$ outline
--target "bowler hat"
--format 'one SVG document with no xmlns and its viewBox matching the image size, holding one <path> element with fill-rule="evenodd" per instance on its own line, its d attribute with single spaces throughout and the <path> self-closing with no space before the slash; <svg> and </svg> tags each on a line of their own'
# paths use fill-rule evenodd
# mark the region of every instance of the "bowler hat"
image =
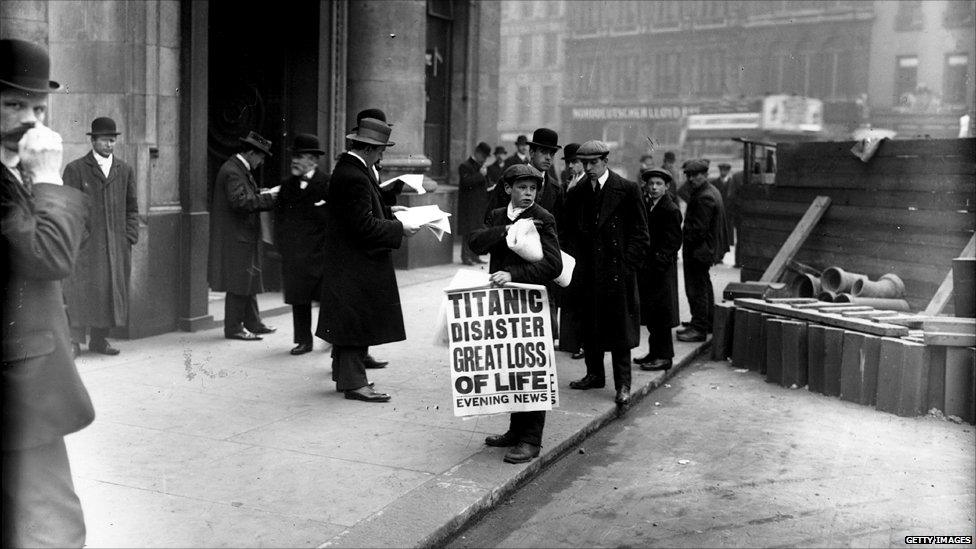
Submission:
<svg viewBox="0 0 976 549">
<path fill-rule="evenodd" d="M 475 149 L 478 152 L 480 152 L 486 156 L 491 155 L 491 147 L 487 143 L 483 142 L 479 142 Z"/>
<path fill-rule="evenodd" d="M 364 118 L 372 118 L 383 122 L 387 122 L 385 113 L 381 109 L 375 108 L 370 108 L 360 111 L 357 115 L 357 127 Z M 355 132 L 357 128 L 355 127 L 350 131 Z M 394 124 L 387 124 L 392 127 Z"/>
<path fill-rule="evenodd" d="M 294 154 L 303 154 L 308 153 L 320 155 L 324 155 L 325 151 L 321 149 L 318 137 L 316 135 L 300 133 L 295 135 L 292 146 L 291 151 Z"/>
<path fill-rule="evenodd" d="M 25 91 L 39 93 L 48 93 L 58 91 L 62 88 L 59 83 L 49 79 L 50 73 L 50 61 L 47 51 L 41 46 L 31 42 L 13 39 L 2 39 L 0 43 L 0 84 Z"/>
<path fill-rule="evenodd" d="M 496 146 L 493 152 L 494 155 L 503 154 L 501 155 L 507 154 L 507 150 L 502 146 Z"/>
<path fill-rule="evenodd" d="M 685 173 L 694 173 L 707 172 L 709 167 L 709 163 L 705 160 L 701 159 L 695 159 L 687 161 L 683 164 L 682 169 Z"/>
<path fill-rule="evenodd" d="M 359 123 L 354 133 L 346 134 L 346 139 L 371 145 L 388 146 L 393 146 L 395 143 L 388 141 L 391 131 L 391 127 L 381 120 L 372 118 L 363 118 Z"/>
<path fill-rule="evenodd" d="M 673 180 L 672 175 L 668 171 L 661 168 L 650 168 L 641 171 L 640 176 L 641 179 L 646 182 L 652 177 L 656 177 L 660 178 L 666 182 L 664 183 L 671 183 Z"/>
<path fill-rule="evenodd" d="M 517 139 L 516 139 L 515 143 L 517 146 L 527 144 L 528 141 L 526 136 L 524 135 L 518 135 Z"/>
<path fill-rule="evenodd" d="M 563 148 L 557 144 L 558 140 L 558 135 L 555 131 L 548 128 L 539 128 L 534 131 L 532 140 L 527 142 L 528 145 L 539 148 L 555 150 Z"/>
<path fill-rule="evenodd" d="M 564 154 L 563 159 L 567 162 L 572 162 L 577 160 L 577 152 L 581 145 L 578 143 L 569 143 L 564 149 Z"/>
<path fill-rule="evenodd" d="M 543 174 L 539 170 L 528 164 L 515 164 L 504 170 L 502 176 L 502 180 L 506 183 L 511 184 L 515 182 L 516 180 L 526 178 L 534 179 L 540 184 L 543 180 Z"/>
<path fill-rule="evenodd" d="M 609 148 L 604 142 L 597 140 L 591 140 L 582 144 L 577 151 L 576 156 L 579 160 L 590 159 L 595 159 L 605 157 L 609 154 Z"/>
<path fill-rule="evenodd" d="M 251 130 L 246 137 L 240 138 L 242 142 L 246 143 L 259 152 L 262 152 L 268 156 L 273 156 L 271 150 L 272 142 L 261 136 L 257 133 Z"/>
<path fill-rule="evenodd" d="M 86 134 L 93 137 L 102 136 L 116 136 L 120 134 L 117 130 L 115 121 L 108 117 L 98 117 L 91 122 L 91 131 Z"/>
</svg>

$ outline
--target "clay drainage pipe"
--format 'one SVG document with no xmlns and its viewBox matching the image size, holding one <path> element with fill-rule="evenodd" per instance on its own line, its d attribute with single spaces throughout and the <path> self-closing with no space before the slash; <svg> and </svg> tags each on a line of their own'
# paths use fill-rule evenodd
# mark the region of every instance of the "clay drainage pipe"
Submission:
<svg viewBox="0 0 976 549">
<path fill-rule="evenodd" d="M 821 278 L 810 274 L 804 273 L 796 276 L 791 283 L 791 295 L 799 297 L 814 297 L 821 292 Z"/>
<path fill-rule="evenodd" d="M 850 292 L 855 282 L 860 279 L 867 280 L 867 276 L 863 274 L 853 273 L 849 273 L 838 267 L 830 267 L 822 272 L 821 282 L 823 290 L 830 291 L 839 294 L 845 292 Z"/>
<path fill-rule="evenodd" d="M 854 305 L 864 305 L 883 310 L 906 311 L 910 310 L 909 306 L 906 300 L 902 299 L 879 298 L 869 297 L 863 297 L 853 296 L 848 293 L 841 293 L 836 296 L 835 303 L 850 303 Z"/>
<path fill-rule="evenodd" d="M 889 273 L 884 275 L 877 281 L 873 281 L 865 279 L 860 279 L 855 281 L 852 287 L 852 293 L 855 297 L 888 298 L 903 298 L 905 291 L 905 286 L 902 280 L 895 274 Z"/>
</svg>

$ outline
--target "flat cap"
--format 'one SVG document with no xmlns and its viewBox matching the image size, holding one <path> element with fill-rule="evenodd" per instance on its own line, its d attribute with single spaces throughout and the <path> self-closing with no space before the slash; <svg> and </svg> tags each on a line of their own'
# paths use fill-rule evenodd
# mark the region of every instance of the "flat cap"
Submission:
<svg viewBox="0 0 976 549">
<path fill-rule="evenodd" d="M 707 172 L 709 168 L 709 164 L 708 161 L 701 159 L 695 159 L 687 161 L 683 164 L 682 169 L 685 173 L 690 173 Z"/>
<path fill-rule="evenodd" d="M 641 179 L 646 182 L 652 177 L 658 177 L 665 181 L 665 183 L 671 183 L 673 180 L 672 175 L 668 171 L 661 168 L 650 168 L 641 171 L 640 176 Z"/>
<path fill-rule="evenodd" d="M 597 140 L 590 140 L 582 144 L 576 152 L 576 157 L 581 160 L 586 159 L 593 159 L 607 156 L 610 152 L 608 147 L 604 142 Z"/>
<path fill-rule="evenodd" d="M 502 180 L 506 183 L 513 184 L 516 180 L 526 178 L 534 179 L 541 184 L 544 174 L 529 164 L 515 164 L 504 170 L 502 176 Z"/>
<path fill-rule="evenodd" d="M 731 169 L 731 164 L 730 164 L 726 162 L 723 162 L 718 164 L 718 168 L 721 169 Z"/>
</svg>

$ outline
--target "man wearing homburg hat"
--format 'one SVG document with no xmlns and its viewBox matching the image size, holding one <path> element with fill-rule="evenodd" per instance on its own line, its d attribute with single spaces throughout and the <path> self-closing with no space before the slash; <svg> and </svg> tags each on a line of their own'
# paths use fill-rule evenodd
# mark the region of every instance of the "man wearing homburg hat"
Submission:
<svg viewBox="0 0 976 549">
<path fill-rule="evenodd" d="M 211 191 L 210 238 L 208 281 L 212 290 L 226 292 L 225 303 L 224 338 L 246 341 L 262 340 L 261 334 L 274 333 L 275 328 L 267 326 L 261 320 L 256 298 L 257 294 L 263 292 L 262 265 L 262 242 L 260 212 L 273 209 L 279 188 L 261 189 L 251 171 L 258 168 L 271 153 L 271 142 L 253 131 L 241 139 L 241 151 L 224 162 L 217 175 Z"/>
<path fill-rule="evenodd" d="M 481 228 L 486 205 L 488 201 L 487 160 L 490 156 L 491 150 L 489 145 L 481 141 L 467 160 L 459 165 L 457 224 L 457 234 L 462 240 L 461 257 L 463 264 L 469 265 L 485 263 L 478 255 L 471 251 L 468 241 L 468 235 L 473 231 Z"/>
<path fill-rule="evenodd" d="M 291 147 L 290 175 L 281 182 L 279 195 L 275 208 L 275 245 L 282 258 L 282 276 L 284 301 L 292 306 L 294 348 L 289 352 L 294 356 L 312 351 L 313 337 L 311 321 L 311 303 L 320 299 L 323 266 L 326 259 L 324 255 L 325 234 L 328 212 L 326 204 L 330 176 L 317 165 L 325 151 L 320 148 L 318 136 L 310 134 L 296 134 Z"/>
<path fill-rule="evenodd" d="M 544 174 L 544 179 L 537 192 L 536 203 L 555 216 L 557 224 L 561 214 L 563 199 L 563 191 L 553 165 L 553 161 L 557 151 L 562 148 L 558 143 L 558 135 L 555 131 L 548 128 L 538 128 L 533 134 L 532 140 L 526 143 L 529 150 L 528 160 L 530 165 Z M 507 204 L 509 200 L 503 185 L 496 185 L 491 194 L 484 215 L 486 222 L 491 211 Z"/>
<path fill-rule="evenodd" d="M 571 353 L 573 359 L 583 359 L 582 337 L 583 333 L 582 319 L 576 305 L 579 292 L 586 290 L 581 285 L 578 278 L 574 277 L 571 283 L 560 293 L 559 322 L 559 350 Z M 580 145 L 579 143 L 569 143 L 563 151 L 563 159 L 566 166 L 561 178 L 566 193 L 582 181 L 586 181 L 586 174 L 583 168 L 582 163 L 576 155 Z"/>
<path fill-rule="evenodd" d="M 59 90 L 61 85 L 50 80 L 48 52 L 36 44 L 18 40 L 0 40 L 0 135 L 2 235 L 0 243 L 3 278 L 2 451 L 2 533 L 0 547 L 82 547 L 85 542 L 85 524 L 80 502 L 75 492 L 63 437 L 87 426 L 94 418 L 93 406 L 73 361 L 61 281 L 70 274 L 82 240 L 89 208 L 86 194 L 63 185 L 60 173 L 63 151 L 61 136 L 43 126 L 48 94 Z"/>
<path fill-rule="evenodd" d="M 332 376 L 338 390 L 345 393 L 345 398 L 370 402 L 388 402 L 391 395 L 375 391 L 365 372 L 369 346 L 404 340 L 405 334 L 392 252 L 400 247 L 404 238 L 414 235 L 420 227 L 397 220 L 392 213 L 404 207 L 384 204 L 374 166 L 380 161 L 386 148 L 395 144 L 389 141 L 391 126 L 375 118 L 362 118 L 354 132 L 346 136 L 349 150 L 340 156 L 331 175 L 327 200 L 330 220 L 327 226 L 322 296 L 316 335 L 332 344 Z"/>
<path fill-rule="evenodd" d="M 700 159 L 687 161 L 683 166 L 689 196 L 683 228 L 682 254 L 685 289 L 692 317 L 687 329 L 677 331 L 677 340 L 687 342 L 703 342 L 711 331 L 714 306 L 714 296 L 709 270 L 712 265 L 720 263 L 728 249 L 724 208 L 720 192 L 707 180 L 708 161 Z"/>
<path fill-rule="evenodd" d="M 571 388 L 581 390 L 605 387 L 604 353 L 610 351 L 616 393 L 615 400 L 622 411 L 630 404 L 631 366 L 631 349 L 639 345 L 640 317 L 636 273 L 642 264 L 649 246 L 649 239 L 645 213 L 637 184 L 621 177 L 607 168 L 609 149 L 604 142 L 593 140 L 582 144 L 575 155 L 583 162 L 587 177 L 568 192 L 562 218 L 558 221 L 559 241 L 564 251 L 577 260 L 573 279 L 579 277 L 582 288 L 576 297 L 576 302 L 583 324 L 583 347 L 585 351 L 586 376 L 569 384 Z"/>
<path fill-rule="evenodd" d="M 92 121 L 90 135 L 92 151 L 66 165 L 63 176 L 65 185 L 81 190 L 90 197 L 90 215 L 84 242 L 73 273 L 65 282 L 65 296 L 72 333 L 74 352 L 80 352 L 80 344 L 86 341 L 86 331 L 90 328 L 89 349 L 100 354 L 117 355 L 119 350 L 111 346 L 106 338 L 111 327 L 126 326 L 129 296 L 128 288 L 131 269 L 131 248 L 139 239 L 138 205 L 134 170 L 113 153 L 118 133 L 114 119 L 100 116 Z"/>
<path fill-rule="evenodd" d="M 515 143 L 516 151 L 504 161 L 503 170 L 517 164 L 529 164 L 529 148 L 528 139 L 526 135 L 518 135 Z"/>
</svg>

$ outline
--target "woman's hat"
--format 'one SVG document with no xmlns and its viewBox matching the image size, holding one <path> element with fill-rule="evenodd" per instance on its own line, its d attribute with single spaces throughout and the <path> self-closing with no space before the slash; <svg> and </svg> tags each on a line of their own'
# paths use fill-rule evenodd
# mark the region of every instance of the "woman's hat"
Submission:
<svg viewBox="0 0 976 549">
<path fill-rule="evenodd" d="M 303 154 L 308 153 L 320 155 L 324 155 L 325 151 L 321 149 L 318 137 L 312 134 L 296 134 L 294 138 L 291 150 L 292 154 Z"/>
<path fill-rule="evenodd" d="M 262 152 L 268 156 L 273 156 L 271 150 L 272 142 L 266 139 L 253 131 L 250 131 L 246 137 L 240 138 L 241 141 L 250 145 L 259 152 Z"/>
<path fill-rule="evenodd" d="M 10 39 L 2 39 L 0 43 L 0 84 L 25 91 L 39 93 L 49 93 L 61 90 L 61 85 L 57 82 L 50 80 L 50 61 L 47 51 L 40 45 L 22 40 Z"/>
<path fill-rule="evenodd" d="M 364 118 L 359 123 L 354 133 L 346 134 L 346 139 L 371 145 L 386 146 L 392 146 L 396 143 L 388 141 L 391 131 L 391 127 L 386 123 L 380 120 L 372 118 Z"/>
<path fill-rule="evenodd" d="M 91 122 L 91 131 L 86 134 L 93 137 L 102 136 L 116 136 L 121 134 L 117 130 L 116 124 L 114 120 L 108 117 L 98 117 Z"/>
<path fill-rule="evenodd" d="M 539 148 L 555 150 L 562 148 L 562 147 L 558 145 L 558 135 L 555 131 L 548 128 L 537 128 L 533 134 L 532 140 L 527 142 L 528 145 Z"/>
</svg>

